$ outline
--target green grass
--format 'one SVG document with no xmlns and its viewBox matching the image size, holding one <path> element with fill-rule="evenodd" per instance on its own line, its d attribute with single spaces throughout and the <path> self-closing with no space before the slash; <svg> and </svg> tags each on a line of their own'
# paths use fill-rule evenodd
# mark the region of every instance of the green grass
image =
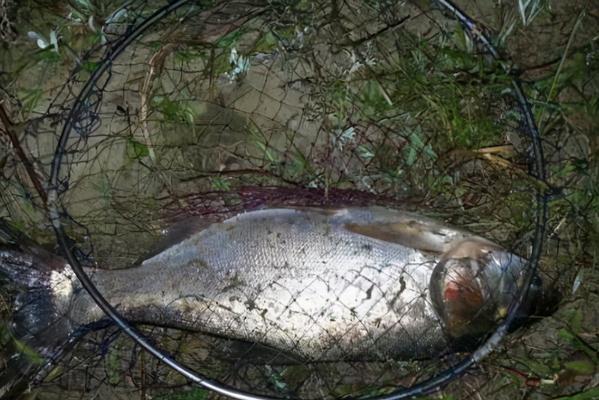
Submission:
<svg viewBox="0 0 599 400">
<path fill-rule="evenodd" d="M 204 389 L 198 388 L 193 388 L 193 389 L 176 393 L 161 395 L 154 398 L 157 400 L 205 400 L 208 396 L 210 392 Z"/>
<path fill-rule="evenodd" d="M 357 188 L 395 197 L 407 193 L 437 214 L 487 235 L 512 239 L 525 237 L 532 231 L 534 182 L 527 178 L 522 150 L 499 155 L 509 167 L 478 159 L 477 164 L 467 159 L 481 149 L 508 143 L 506 123 L 513 123 L 518 113 L 504 95 L 509 93 L 510 81 L 501 64 L 490 62 L 473 53 L 474 44 L 458 26 L 453 32 L 427 37 L 398 29 L 357 48 L 319 39 L 344 28 L 333 9 L 318 10 L 318 2 L 275 1 L 270 5 L 278 17 L 269 24 L 248 24 L 205 46 L 180 45 L 168 61 L 156 82 L 167 83 L 154 91 L 150 104 L 159 129 L 154 135 L 174 136 L 173 132 L 185 132 L 205 122 L 196 98 L 223 106 L 224 100 L 198 83 L 209 80 L 214 90 L 220 77 L 233 70 L 229 57 L 233 48 L 249 59 L 258 53 L 275 53 L 284 66 L 296 74 L 302 61 L 319 65 L 309 77 L 290 75 L 307 82 L 303 99 L 322 120 L 321 143 L 302 148 L 295 142 L 293 129 L 283 125 L 265 128 L 251 112 L 234 114 L 246 123 L 240 138 L 211 148 L 197 150 L 199 161 L 213 157 L 224 164 L 230 158 L 245 156 L 252 167 L 273 173 L 246 178 L 226 177 L 217 173 L 206 177 L 203 185 L 185 190 L 233 191 L 248 182 L 265 185 L 295 182 L 300 186 L 326 188 Z M 588 382 L 598 367 L 597 342 L 589 335 L 596 331 L 591 307 L 581 304 L 596 292 L 599 232 L 599 171 L 596 135 L 599 117 L 599 58 L 594 41 L 581 42 L 581 35 L 593 27 L 593 19 L 579 10 L 562 22 L 570 24 L 556 62 L 539 71 L 524 71 L 525 89 L 532 100 L 547 148 L 549 184 L 562 190 L 550 203 L 549 241 L 545 247 L 545 258 L 562 271 L 563 287 L 571 288 L 575 276 L 581 276 L 581 286 L 575 295 L 567 291 L 559 313 L 538 323 L 536 334 L 552 337 L 532 352 L 513 346 L 507 354 L 497 354 L 485 361 L 486 372 L 510 384 L 504 393 L 541 390 L 526 386 L 526 379 L 502 368 L 510 367 L 543 382 L 542 390 L 562 399 L 589 399 L 599 396 L 597 389 L 584 387 L 577 393 L 551 382 L 559 374 Z M 37 84 L 45 79 L 25 79 L 35 67 L 48 71 L 64 71 L 74 58 L 103 38 L 85 25 L 89 19 L 107 18 L 115 4 L 88 0 L 78 0 L 67 3 L 74 20 L 51 14 L 29 27 L 46 35 L 53 29 L 60 33 L 59 51 L 36 49 L 33 43 L 13 50 L 17 63 L 0 78 L 3 87 L 11 88 L 20 103 L 19 116 L 25 121 L 47 105 L 50 88 Z M 498 5 L 496 19 L 486 19 L 499 46 L 506 46 L 523 37 L 536 37 L 529 29 L 551 22 L 553 11 L 544 0 L 520 0 L 511 5 Z M 25 195 L 28 182 L 16 173 L 9 178 L 20 194 L 9 200 L 24 211 L 14 217 L 24 227 L 33 225 L 29 219 L 38 219 Z M 125 153 L 130 168 L 147 160 L 150 148 L 127 131 Z M 266 374 L 269 386 L 285 394 L 303 372 L 298 369 Z M 111 208 L 120 193 L 114 193 L 110 177 L 101 176 L 94 187 L 104 208 Z M 117 352 L 109 352 L 105 359 L 109 384 L 122 385 L 122 367 Z M 561 160 L 560 146 L 577 135 L 586 138 L 587 151 L 573 152 Z M 205 399 L 209 393 L 201 389 L 153 396 L 164 400 Z M 339 67 L 309 57 L 313 43 L 335 53 Z M 341 383 L 331 389 L 340 395 L 379 393 L 379 388 L 356 389 L 355 385 Z M 199 68 L 178 87 L 175 69 Z M 447 400 L 460 397 L 459 382 L 440 395 Z M 271 133 L 285 135 L 285 152 L 275 146 Z M 367 1 L 372 10 L 385 10 L 386 1 Z M 81 64 L 87 75 L 98 65 L 93 59 Z M 195 163 L 196 168 L 217 171 L 219 166 Z M 154 38 L 147 46 L 156 51 L 164 43 Z M 235 129 L 224 125 L 222 135 L 232 135 Z M 231 86 L 248 84 L 241 75 Z M 311 18 L 325 18 L 327 23 L 314 24 Z M 515 54 L 525 66 L 528 60 L 525 55 Z M 204 144 L 201 134 L 193 145 Z M 298 39 L 307 27 L 304 42 Z M 189 160 L 181 156 L 179 167 Z M 130 201 L 140 207 L 143 201 Z M 501 49 L 509 55 L 509 46 Z"/>
</svg>

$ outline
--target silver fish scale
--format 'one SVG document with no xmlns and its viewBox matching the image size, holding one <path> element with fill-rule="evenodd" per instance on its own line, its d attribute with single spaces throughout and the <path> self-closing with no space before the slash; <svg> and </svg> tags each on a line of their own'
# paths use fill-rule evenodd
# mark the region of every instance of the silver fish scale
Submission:
<svg viewBox="0 0 599 400">
<path fill-rule="evenodd" d="M 348 358 L 386 358 L 398 356 L 421 357 L 440 351 L 446 344 L 440 324 L 429 300 L 428 287 L 431 274 L 437 260 L 417 250 L 352 232 L 344 228 L 347 222 L 368 224 L 373 218 L 365 209 L 344 210 L 340 212 L 282 209 L 272 209 L 243 214 L 211 226 L 142 263 L 140 267 L 118 272 L 120 276 L 115 278 L 114 271 L 96 275 L 94 279 L 113 304 L 120 304 L 122 311 L 158 308 L 165 319 L 177 317 L 178 321 L 163 321 L 182 327 L 266 344 L 309 359 L 330 360 Z"/>
</svg>

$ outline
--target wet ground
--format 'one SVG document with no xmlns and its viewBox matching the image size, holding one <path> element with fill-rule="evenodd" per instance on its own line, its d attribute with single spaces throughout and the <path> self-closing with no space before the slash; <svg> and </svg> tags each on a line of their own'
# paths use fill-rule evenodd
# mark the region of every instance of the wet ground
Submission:
<svg viewBox="0 0 599 400">
<path fill-rule="evenodd" d="M 275 3 L 265 17 L 263 5 L 243 3 L 216 11 L 206 11 L 179 24 L 168 19 L 133 45 L 113 64 L 111 80 L 101 86 L 101 107 L 88 106 L 99 125 L 92 133 L 81 128 L 70 142 L 63 175 L 70 184 L 61 199 L 75 223 L 68 227 L 83 249 L 92 250 L 93 260 L 105 268 L 126 267 L 148 251 L 162 229 L 174 219 L 200 213 L 214 214 L 232 208 L 244 209 L 244 196 L 267 204 L 271 195 L 255 188 L 277 186 L 319 189 L 328 202 L 328 192 L 338 189 L 356 190 L 417 208 L 506 244 L 518 240 L 520 253 L 526 254 L 534 215 L 530 212 L 534 198 L 524 156 L 528 143 L 517 137 L 518 127 L 510 117 L 514 105 L 500 97 L 507 84 L 498 69 L 477 67 L 472 45 L 458 28 L 420 0 L 409 7 L 382 1 L 350 2 L 338 3 L 301 2 L 293 6 Z M 559 189 L 552 199 L 542 262 L 544 279 L 563 296 L 557 311 L 510 335 L 498 350 L 464 377 L 433 397 L 440 398 L 561 398 L 584 399 L 599 398 L 597 286 L 598 201 L 599 6 L 595 1 L 549 2 L 458 1 L 498 42 L 502 52 L 520 70 L 542 132 L 550 184 Z M 13 12 L 19 36 L 2 48 L 1 95 L 25 155 L 34 160 L 40 182 L 47 176 L 64 112 L 101 57 L 91 54 L 76 77 L 68 75 L 87 48 L 123 34 L 118 27 L 101 35 L 97 27 L 117 6 L 83 1 L 54 4 L 42 1 L 19 5 Z M 244 387 L 283 395 L 323 396 L 374 393 L 376 387 L 407 384 L 452 362 L 353 364 L 253 367 L 211 357 L 211 350 L 238 346 L 154 328 L 148 331 L 164 346 L 209 374 Z M 141 353 L 124 339 L 105 330 L 87 340 L 36 394 L 37 398 L 204 398 L 206 393 L 185 389 L 182 380 Z M 0 141 L 0 164 L 3 174 L 0 216 L 11 218 L 39 241 L 52 243 L 33 179 L 4 134 Z M 38 32 L 50 46 L 43 51 L 26 32 Z M 447 52 L 439 58 L 439 32 L 445 32 Z M 469 157 L 483 148 L 492 156 L 480 161 Z M 52 50 L 51 31 L 59 33 L 58 52 Z M 228 194 L 198 196 L 202 192 L 224 192 Z M 509 146 L 509 150 L 495 152 L 496 146 Z M 145 13 L 159 6 L 146 3 Z M 206 25 L 196 21 L 220 21 Z"/>
</svg>

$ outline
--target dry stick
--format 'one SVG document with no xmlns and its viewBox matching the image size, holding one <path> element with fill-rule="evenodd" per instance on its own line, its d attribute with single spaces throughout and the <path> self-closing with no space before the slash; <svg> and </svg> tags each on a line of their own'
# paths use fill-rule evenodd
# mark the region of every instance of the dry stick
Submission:
<svg viewBox="0 0 599 400">
<path fill-rule="evenodd" d="M 501 153 L 509 154 L 513 153 L 513 145 L 496 145 L 498 146 L 493 146 L 476 149 L 475 152 L 482 154 L 486 154 Z"/>
<path fill-rule="evenodd" d="M 541 180 L 535 178 L 530 175 L 515 165 L 511 162 L 501 157 L 488 153 L 483 153 L 480 158 L 497 167 L 510 170 L 520 177 L 525 179 L 534 185 L 541 190 L 546 191 L 550 189 L 547 183 Z"/>
<path fill-rule="evenodd" d="M 2 101 L 0 101 L 0 120 L 4 126 L 4 130 L 0 128 L 0 133 L 4 134 L 9 138 L 18 158 L 22 163 L 35 189 L 42 200 L 44 207 L 47 203 L 47 194 L 40 180 L 33 164 L 27 156 L 20 144 L 16 134 L 12 129 L 14 125 L 7 114 Z"/>
<path fill-rule="evenodd" d="M 156 164 L 156 159 L 154 149 L 151 140 L 148 125 L 148 103 L 151 89 L 154 78 L 162 69 L 166 58 L 175 48 L 176 44 L 170 43 L 161 48 L 161 49 L 152 56 L 149 62 L 149 70 L 140 89 L 140 118 L 142 126 L 142 131 L 148 150 L 149 156 L 152 162 Z"/>
<path fill-rule="evenodd" d="M 513 172 L 520 177 L 528 181 L 536 187 L 547 192 L 551 187 L 546 183 L 533 177 L 517 166 L 510 161 L 495 154 L 502 153 L 509 154 L 513 151 L 513 147 L 509 144 L 504 146 L 495 146 L 473 150 L 457 150 L 452 153 L 463 158 L 465 162 L 476 159 L 482 160 L 495 167 L 508 170 Z"/>
<path fill-rule="evenodd" d="M 145 374 L 144 361 L 144 355 L 145 351 L 141 351 L 140 354 L 140 375 L 141 385 L 140 398 L 141 400 L 145 400 L 147 399 L 146 394 L 145 379 L 146 380 Z"/>
<path fill-rule="evenodd" d="M 270 176 L 290 185 L 296 185 L 299 183 L 285 178 L 279 175 L 274 173 L 267 170 L 244 168 L 246 169 L 226 170 L 209 170 L 205 171 L 201 174 L 183 178 L 180 179 L 180 182 L 186 182 L 218 176 L 229 176 L 254 175 Z"/>
</svg>

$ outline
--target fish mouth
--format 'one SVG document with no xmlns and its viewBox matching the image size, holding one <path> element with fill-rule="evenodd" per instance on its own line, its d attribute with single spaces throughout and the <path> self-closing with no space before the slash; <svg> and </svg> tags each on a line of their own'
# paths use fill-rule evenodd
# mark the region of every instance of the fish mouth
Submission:
<svg viewBox="0 0 599 400">
<path fill-rule="evenodd" d="M 458 243 L 443 255 L 433 271 L 429 287 L 433 307 L 448 337 L 459 348 L 472 347 L 477 344 L 506 318 L 510 309 L 521 293 L 526 275 L 528 262 L 524 259 L 488 242 L 468 239 Z M 527 290 L 526 296 L 516 313 L 516 323 L 512 327 L 519 326 L 533 313 L 541 299 L 542 282 L 539 276 L 535 275 Z"/>
</svg>

